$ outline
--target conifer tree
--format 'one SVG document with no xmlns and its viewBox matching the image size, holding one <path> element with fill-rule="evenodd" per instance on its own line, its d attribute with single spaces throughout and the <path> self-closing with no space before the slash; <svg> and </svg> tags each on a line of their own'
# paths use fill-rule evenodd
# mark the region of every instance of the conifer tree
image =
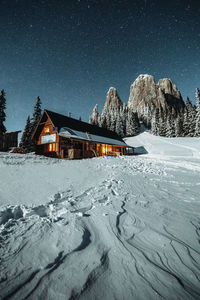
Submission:
<svg viewBox="0 0 200 300">
<path fill-rule="evenodd" d="M 140 125 L 137 113 L 132 112 L 132 110 L 130 110 L 126 104 L 124 104 L 119 107 L 104 107 L 104 108 L 101 114 L 97 114 L 97 110 L 95 106 L 92 114 L 90 118 L 90 123 L 93 124 L 97 123 L 98 126 L 105 128 L 112 131 L 115 131 L 119 136 L 123 137 L 127 135 L 132 136 L 138 133 L 140 129 Z M 96 120 L 98 121 L 93 121 Z"/>
<path fill-rule="evenodd" d="M 169 137 L 175 137 L 175 130 L 174 117 L 173 119 L 172 114 L 169 113 L 167 117 L 167 121 L 166 132 L 166 136 Z"/>
<path fill-rule="evenodd" d="M 123 121 L 120 114 L 118 114 L 116 120 L 116 131 L 115 129 L 116 133 L 121 137 L 125 137 L 124 136 Z"/>
<path fill-rule="evenodd" d="M 41 117 L 41 111 L 42 113 L 41 106 L 41 101 L 39 97 L 39 95 L 36 100 L 36 105 L 35 103 L 34 110 L 32 120 L 32 124 L 33 130 L 34 130 Z"/>
<path fill-rule="evenodd" d="M 132 119 L 131 110 L 128 110 L 126 122 L 126 136 L 131 136 L 133 135 L 132 126 Z"/>
<path fill-rule="evenodd" d="M 120 117 L 122 121 L 123 135 L 123 137 L 127 135 L 126 132 L 126 123 L 128 112 L 128 108 L 126 104 L 122 104 L 124 105 L 120 108 Z"/>
<path fill-rule="evenodd" d="M 176 137 L 181 136 L 183 136 L 183 122 L 182 115 L 179 114 L 176 119 L 175 124 L 175 135 Z"/>
<path fill-rule="evenodd" d="M 24 137 L 21 141 L 20 145 L 28 151 L 28 152 L 35 151 L 35 145 L 33 141 L 32 140 L 32 136 L 35 129 L 41 117 L 41 101 L 39 97 L 37 97 L 35 107 L 34 105 L 34 110 L 32 119 L 31 120 L 29 116 L 27 119 L 27 120 L 24 132 Z M 23 138 L 23 135 L 22 136 Z"/>
<path fill-rule="evenodd" d="M 159 135 L 159 110 L 160 109 L 156 108 L 153 113 L 153 115 L 151 121 L 151 133 L 154 135 Z"/>
<path fill-rule="evenodd" d="M 109 116 L 110 114 L 110 129 L 109 127 L 110 130 L 115 132 L 116 130 L 116 125 L 117 113 L 115 109 L 111 109 L 110 112 Z"/>
<path fill-rule="evenodd" d="M 1 90 L 0 99 L 0 130 L 3 134 L 4 133 L 6 132 L 6 128 L 4 124 L 4 123 L 6 119 L 5 108 L 6 110 L 6 104 L 5 91 L 3 90 Z"/>
<path fill-rule="evenodd" d="M 25 127 L 24 131 L 21 138 L 20 144 L 19 146 L 23 148 L 28 152 L 31 151 L 32 144 L 31 139 L 32 128 L 30 118 L 30 116 L 28 116 Z"/>
<path fill-rule="evenodd" d="M 183 133 L 184 131 L 183 135 L 186 136 L 190 135 L 189 134 L 190 128 L 190 121 L 189 114 L 190 108 L 192 105 L 192 104 L 189 98 L 187 96 L 187 99 L 186 104 L 184 108 L 183 123 Z"/>
<path fill-rule="evenodd" d="M 31 139 L 30 145 L 31 143 L 30 151 L 35 151 L 35 146 L 32 140 L 32 136 L 37 125 L 41 117 L 41 111 L 42 113 L 41 106 L 41 101 L 39 95 L 36 100 L 36 105 L 35 103 L 34 109 L 31 125 L 31 130 L 30 141 Z"/>
<path fill-rule="evenodd" d="M 94 108 L 91 117 L 90 115 L 89 123 L 93 125 L 99 125 L 99 116 L 98 109 L 98 105 L 96 104 Z"/>
<path fill-rule="evenodd" d="M 139 134 L 140 129 L 140 125 L 138 116 L 137 112 L 133 112 L 133 118 L 132 116 L 133 124 L 133 130 L 135 136 L 138 132 Z"/>
<path fill-rule="evenodd" d="M 136 135 L 139 131 L 139 121 L 137 115 L 137 113 L 135 113 L 131 110 L 129 109 L 127 114 L 126 129 L 126 136 L 132 136 Z"/>
<path fill-rule="evenodd" d="M 159 115 L 159 135 L 162 136 L 166 136 L 166 118 L 167 120 L 166 113 L 162 110 L 164 109 L 160 108 Z"/>
<path fill-rule="evenodd" d="M 183 121 L 183 136 L 187 136 L 189 131 L 189 122 L 188 111 L 187 106 L 186 104 L 184 108 Z"/>
<path fill-rule="evenodd" d="M 106 129 L 111 130 L 110 127 L 111 129 L 111 116 L 109 111 L 107 110 L 105 111 L 106 125 Z"/>
<path fill-rule="evenodd" d="M 189 98 L 187 97 L 186 105 L 185 106 L 183 116 L 182 115 L 183 121 L 183 136 L 194 136 L 195 130 L 196 114 L 196 110 L 194 106 L 192 104 Z"/>
<path fill-rule="evenodd" d="M 100 127 L 107 128 L 107 122 L 106 115 L 107 114 L 103 113 L 99 116 L 99 122 L 98 123 Z"/>
<path fill-rule="evenodd" d="M 195 130 L 195 136 L 200 136 L 200 91 L 197 87 L 196 92 L 196 115 Z"/>
</svg>

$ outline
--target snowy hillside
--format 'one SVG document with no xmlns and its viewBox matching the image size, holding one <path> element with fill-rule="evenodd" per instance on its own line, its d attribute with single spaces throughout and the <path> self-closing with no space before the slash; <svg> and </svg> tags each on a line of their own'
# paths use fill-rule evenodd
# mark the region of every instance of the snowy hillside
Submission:
<svg viewBox="0 0 200 300">
<path fill-rule="evenodd" d="M 175 138 L 158 137 L 148 133 L 148 132 L 144 131 L 143 133 L 134 137 L 125 139 L 128 144 L 136 147 L 136 152 L 141 153 L 147 153 L 151 155 L 156 157 L 161 156 L 167 157 L 167 156 L 179 158 L 178 157 L 200 158 L 200 139 L 198 138 L 183 137 Z"/>
<path fill-rule="evenodd" d="M 200 299 L 200 201 L 199 197 L 200 185 L 200 138 L 176 138 L 170 139 L 153 136 L 145 132 L 135 137 L 127 139 L 127 143 L 136 147 L 136 151 L 146 153 L 145 155 L 103 158 L 72 161 L 64 161 L 31 155 L 23 155 L 0 153 L 0 299 L 48 299 L 52 300 L 81 299 L 120 299 L 142 299 Z"/>
</svg>

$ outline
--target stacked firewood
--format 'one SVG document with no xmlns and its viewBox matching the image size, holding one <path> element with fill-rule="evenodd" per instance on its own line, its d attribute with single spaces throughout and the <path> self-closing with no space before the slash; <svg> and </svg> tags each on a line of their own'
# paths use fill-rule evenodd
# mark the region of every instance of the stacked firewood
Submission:
<svg viewBox="0 0 200 300">
<path fill-rule="evenodd" d="M 26 150 L 24 148 L 16 147 L 12 149 L 11 153 L 16 153 L 25 154 L 26 152 Z"/>
</svg>

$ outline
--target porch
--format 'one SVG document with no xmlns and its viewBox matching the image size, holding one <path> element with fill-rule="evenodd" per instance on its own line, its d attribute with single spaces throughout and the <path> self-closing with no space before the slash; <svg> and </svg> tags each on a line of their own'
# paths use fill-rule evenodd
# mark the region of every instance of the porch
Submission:
<svg viewBox="0 0 200 300">
<path fill-rule="evenodd" d="M 60 137 L 59 142 L 48 143 L 44 144 L 37 145 L 36 153 L 40 155 L 44 155 L 50 157 L 55 157 L 63 159 L 75 159 L 88 158 L 104 156 L 115 156 L 122 155 L 126 154 L 126 147 L 122 146 L 103 144 L 91 142 L 89 142 L 82 140 L 76 140 L 68 138 L 62 137 Z"/>
</svg>

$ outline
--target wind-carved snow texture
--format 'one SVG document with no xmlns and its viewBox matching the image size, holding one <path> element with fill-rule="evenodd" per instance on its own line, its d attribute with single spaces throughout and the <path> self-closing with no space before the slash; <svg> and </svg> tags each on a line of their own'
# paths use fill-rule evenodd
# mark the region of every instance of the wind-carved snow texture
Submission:
<svg viewBox="0 0 200 300">
<path fill-rule="evenodd" d="M 24 204 L 23 199 L 15 205 L 4 203 L 0 210 L 0 299 L 130 299 L 200 299 L 200 232 L 199 171 L 182 166 L 180 157 L 171 159 L 164 155 L 157 160 L 153 155 L 110 158 L 98 158 L 72 162 L 66 161 L 57 163 L 53 160 L 39 157 L 11 155 L 4 154 L 0 166 L 7 166 L 14 176 L 29 164 L 30 170 L 36 177 L 39 169 L 41 174 L 45 176 L 44 166 L 53 164 L 56 174 L 66 185 L 66 189 L 59 190 L 39 204 L 31 194 L 27 195 L 30 204 Z M 81 168 L 86 169 L 86 165 L 94 169 L 94 176 L 91 175 L 91 185 L 86 187 L 80 178 L 87 175 L 81 172 Z M 79 176 L 79 186 L 69 180 L 69 174 Z M 199 164 L 198 158 L 190 160 L 195 165 Z M 37 187 L 39 194 L 44 183 Z M 25 162 L 22 164 L 15 164 L 15 160 Z M 189 164 L 190 157 L 183 162 Z M 1 186 L 0 195 L 3 190 L 4 186 Z M 95 178 L 95 174 L 99 174 L 99 178 Z"/>
</svg>

